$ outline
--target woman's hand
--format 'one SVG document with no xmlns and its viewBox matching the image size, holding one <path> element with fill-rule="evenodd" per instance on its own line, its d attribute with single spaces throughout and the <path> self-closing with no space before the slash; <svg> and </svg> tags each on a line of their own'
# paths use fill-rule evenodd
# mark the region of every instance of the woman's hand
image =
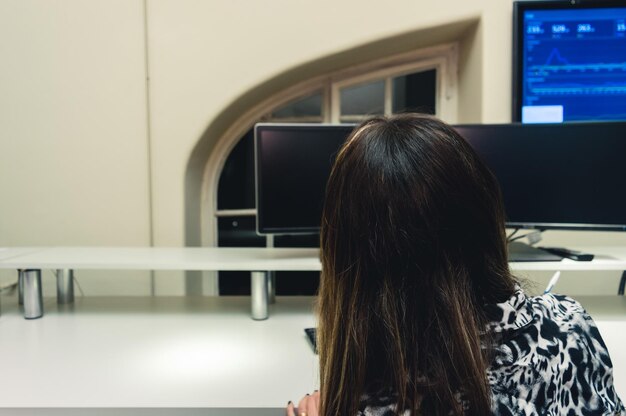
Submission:
<svg viewBox="0 0 626 416">
<path fill-rule="evenodd" d="M 301 399 L 296 408 L 293 403 L 289 402 L 285 412 L 287 416 L 319 416 L 319 406 L 320 396 L 317 390 L 311 395 L 308 394 Z"/>
</svg>

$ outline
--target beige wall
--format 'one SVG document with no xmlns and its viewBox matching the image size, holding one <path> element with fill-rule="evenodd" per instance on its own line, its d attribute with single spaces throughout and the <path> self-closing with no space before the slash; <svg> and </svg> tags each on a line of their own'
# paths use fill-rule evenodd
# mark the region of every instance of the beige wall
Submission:
<svg viewBox="0 0 626 416">
<path fill-rule="evenodd" d="M 0 245 L 141 245 L 178 246 L 194 241 L 185 232 L 196 227 L 184 217 L 200 207 L 186 209 L 186 183 L 200 190 L 202 162 L 227 126 L 260 97 L 247 94 L 253 90 L 275 92 L 304 77 L 349 64 L 350 52 L 386 38 L 400 39 L 407 45 L 423 46 L 440 39 L 460 41 L 459 120 L 466 122 L 507 122 L 510 118 L 510 61 L 511 5 L 509 1 L 397 0 L 391 2 L 318 0 L 310 1 L 277 0 L 238 2 L 227 0 L 149 0 L 145 3 L 139 0 L 87 1 L 0 0 L 0 187 Z M 80 282 L 88 293 L 150 293 L 149 273 L 85 273 Z M 182 273 L 157 273 L 156 293 L 184 293 Z M 453 25 L 435 38 L 423 39 L 427 30 L 455 22 L 475 22 L 467 26 Z M 557 243 L 590 237 L 583 233 L 554 234 Z M 593 238 L 626 244 L 626 237 L 595 233 Z M 188 164 L 194 149 L 200 168 Z M 146 88 L 146 51 L 150 81 Z M 207 145 L 197 151 L 201 137 Z M 143 36 L 147 21 L 147 41 Z M 146 119 L 150 113 L 149 134 Z"/>
<path fill-rule="evenodd" d="M 93 245 L 150 245 L 150 240 L 144 39 L 142 2 L 138 0 L 90 1 L 63 1 L 1 0 L 0 5 L 0 174 L 0 246 Z M 104 293 L 147 294 L 150 289 L 149 272 L 118 273 L 110 279 L 108 273 L 78 272 L 77 276 L 85 293 Z M 14 273 L 3 272 L 3 282 L 14 278 Z M 46 282 L 47 293 L 54 288 Z"/>
</svg>

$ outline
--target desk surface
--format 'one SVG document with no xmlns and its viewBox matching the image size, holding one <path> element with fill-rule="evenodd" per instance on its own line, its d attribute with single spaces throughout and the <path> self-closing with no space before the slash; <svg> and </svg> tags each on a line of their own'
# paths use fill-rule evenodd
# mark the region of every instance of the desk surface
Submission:
<svg viewBox="0 0 626 416">
<path fill-rule="evenodd" d="M 596 270 L 600 271 L 605 270 L 626 270 L 626 246 L 583 246 L 579 247 L 567 247 L 572 249 L 594 254 L 595 256 L 593 260 L 587 262 L 570 260 L 566 258 L 561 261 L 553 262 L 515 262 L 509 263 L 512 270 L 533 270 L 556 271 L 585 271 Z"/>
<path fill-rule="evenodd" d="M 93 297 L 76 299 L 76 313 L 72 307 L 58 307 L 53 299 L 46 299 L 46 319 L 25 323 L 13 299 L 4 298 L 0 320 L 0 346 L 4 359 L 0 381 L 0 407 L 214 407 L 282 408 L 288 400 L 294 400 L 318 387 L 318 360 L 305 337 L 303 328 L 315 325 L 312 309 L 313 299 L 305 297 L 281 298 L 271 308 L 272 319 L 257 323 L 249 318 L 249 298 L 122 298 Z M 609 348 L 614 364 L 616 388 L 622 399 L 626 396 L 626 297 L 578 297 L 594 317 Z"/>
<path fill-rule="evenodd" d="M 145 247 L 19 247 L 17 248 L 0 248 L 0 269 L 21 269 L 30 268 L 53 269 L 176 270 L 287 270 L 294 271 L 302 270 L 321 271 L 318 248 L 224 248 L 192 247 L 170 248 Z M 567 259 L 557 262 L 520 262 L 510 263 L 512 270 L 563 270 L 626 270 L 626 246 L 598 246 L 596 247 L 581 247 L 577 249 L 596 254 L 596 258 L 590 262 L 579 262 Z"/>
<path fill-rule="evenodd" d="M 236 407 L 283 408 L 289 400 L 297 400 L 306 393 L 318 388 L 318 360 L 305 336 L 303 328 L 315 326 L 312 310 L 312 298 L 281 298 L 271 308 L 272 319 L 254 322 L 249 315 L 249 298 L 198 298 L 76 297 L 76 313 L 72 307 L 59 307 L 52 298 L 45 299 L 46 319 L 25 322 L 13 299 L 3 298 L 2 313 L 0 317 L 0 350 L 4 358 L 0 380 L 0 407 Z"/>
<path fill-rule="evenodd" d="M 306 270 L 322 270 L 319 258 L 319 250 L 314 248 L 235 248 L 185 247 L 174 248 L 142 247 L 19 247 L 0 250 L 0 269 L 19 269 L 30 268 L 55 269 L 172 270 L 287 270 L 291 271 Z"/>
</svg>

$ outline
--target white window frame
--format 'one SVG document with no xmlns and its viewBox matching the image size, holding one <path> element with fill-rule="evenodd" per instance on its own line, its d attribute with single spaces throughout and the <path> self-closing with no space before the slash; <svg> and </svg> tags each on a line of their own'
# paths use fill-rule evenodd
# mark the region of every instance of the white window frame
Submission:
<svg viewBox="0 0 626 416">
<path fill-rule="evenodd" d="M 339 123 L 341 118 L 341 89 L 381 80 L 385 80 L 385 98 L 384 115 L 392 115 L 392 79 L 402 76 L 434 69 L 436 70 L 436 100 L 435 115 L 449 123 L 456 123 L 458 102 L 456 93 L 458 52 L 456 44 L 449 44 L 412 53 L 408 55 L 395 57 L 382 68 L 378 69 L 371 69 L 381 65 L 380 61 L 372 63 L 369 72 L 367 66 L 360 68 L 362 74 L 349 76 L 339 74 L 331 83 L 331 123 Z"/>
</svg>

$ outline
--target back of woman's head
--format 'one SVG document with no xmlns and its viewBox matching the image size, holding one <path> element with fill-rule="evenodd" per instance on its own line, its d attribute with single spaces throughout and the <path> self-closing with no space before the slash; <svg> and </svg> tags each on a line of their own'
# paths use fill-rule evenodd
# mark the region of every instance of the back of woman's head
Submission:
<svg viewBox="0 0 626 416">
<path fill-rule="evenodd" d="M 509 297 L 515 288 L 508 269 L 502 200 L 496 180 L 472 149 L 451 127 L 431 116 L 408 114 L 368 120 L 355 129 L 338 154 L 327 185 L 321 232 L 322 270 L 319 305 L 322 414 L 355 414 L 362 394 L 375 395 L 382 389 L 391 393 L 398 404 L 398 412 L 409 409 L 425 414 L 485 414 L 489 412 L 490 393 L 486 378 L 487 354 L 481 347 L 481 337 L 486 320 L 482 312 L 484 304 L 499 302 Z"/>
</svg>

